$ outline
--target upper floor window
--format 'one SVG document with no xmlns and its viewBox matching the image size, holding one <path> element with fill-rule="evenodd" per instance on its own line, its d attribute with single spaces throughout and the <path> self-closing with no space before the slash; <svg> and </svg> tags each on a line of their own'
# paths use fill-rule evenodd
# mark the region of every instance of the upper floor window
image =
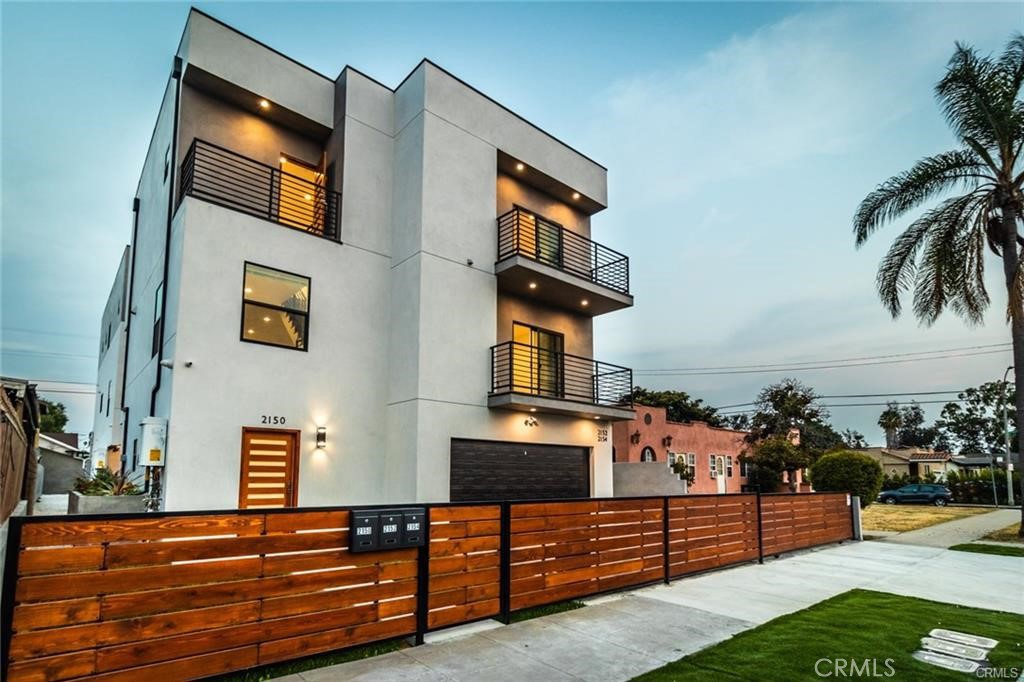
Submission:
<svg viewBox="0 0 1024 682">
<path fill-rule="evenodd" d="M 156 356 L 160 349 L 162 322 L 164 287 L 162 281 L 157 287 L 154 298 L 154 317 L 151 356 Z"/>
<path fill-rule="evenodd" d="M 250 342 L 306 350 L 308 342 L 310 278 L 246 262 L 243 289 L 243 305 L 241 339 Z"/>
</svg>

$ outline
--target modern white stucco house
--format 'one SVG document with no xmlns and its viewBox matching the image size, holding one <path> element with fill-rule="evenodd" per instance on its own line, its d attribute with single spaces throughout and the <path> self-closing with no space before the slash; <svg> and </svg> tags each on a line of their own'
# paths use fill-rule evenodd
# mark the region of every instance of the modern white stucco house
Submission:
<svg viewBox="0 0 1024 682">
<path fill-rule="evenodd" d="M 631 370 L 593 360 L 593 317 L 632 305 L 627 257 L 590 239 L 592 216 L 607 206 L 606 169 L 425 59 L 394 90 L 349 67 L 331 80 L 198 11 L 191 10 L 169 79 L 138 188 L 132 240 L 124 407 L 126 465 L 135 470 L 144 458 L 140 424 L 145 417 L 167 418 L 163 500 L 166 509 L 185 509 L 611 495 L 612 452 L 609 421 L 631 418 Z"/>
<path fill-rule="evenodd" d="M 96 390 L 96 409 L 90 443 L 90 471 L 103 466 L 119 471 L 122 463 L 123 451 L 124 417 L 121 398 L 125 378 L 124 374 L 126 349 L 125 340 L 127 312 L 128 270 L 130 259 L 130 247 L 126 246 L 122 254 L 102 316 L 100 327 L 100 342 Z"/>
</svg>

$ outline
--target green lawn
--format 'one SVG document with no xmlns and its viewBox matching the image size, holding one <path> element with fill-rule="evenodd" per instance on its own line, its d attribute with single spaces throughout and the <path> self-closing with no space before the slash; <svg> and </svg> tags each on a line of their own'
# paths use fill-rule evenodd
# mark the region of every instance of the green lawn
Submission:
<svg viewBox="0 0 1024 682">
<path fill-rule="evenodd" d="M 994 545 L 982 543 L 965 543 L 948 547 L 951 550 L 978 553 L 1004 556 L 1019 557 L 1024 558 L 1024 545 L 1020 546 L 1014 546 Z"/>
<path fill-rule="evenodd" d="M 940 627 L 995 638 L 1001 642 L 990 655 L 990 661 L 996 668 L 1024 668 L 1024 616 L 994 611 L 962 607 L 919 599 L 862 590 L 852 590 L 799 612 L 778 618 L 714 646 L 636 678 L 643 682 L 702 682 L 710 680 L 780 681 L 842 679 L 834 673 L 828 678 L 816 675 L 815 664 L 821 659 L 854 659 L 860 664 L 865 659 L 877 659 L 877 677 L 898 682 L 910 681 L 929 682 L 947 680 L 964 682 L 973 678 L 969 675 L 944 670 L 914 660 L 910 654 L 918 648 L 920 638 L 933 628 Z M 886 676 L 885 659 L 890 659 L 896 675 Z M 821 673 L 832 671 L 828 662 L 818 664 Z"/>
</svg>

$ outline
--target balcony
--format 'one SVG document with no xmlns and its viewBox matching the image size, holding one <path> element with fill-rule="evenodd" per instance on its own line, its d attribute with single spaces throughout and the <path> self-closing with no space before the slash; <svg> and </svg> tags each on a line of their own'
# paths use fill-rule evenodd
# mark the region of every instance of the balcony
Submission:
<svg viewBox="0 0 1024 682">
<path fill-rule="evenodd" d="M 334 241 L 340 241 L 340 219 L 341 195 L 309 180 L 285 172 L 212 143 L 195 138 L 180 166 L 180 195 L 194 197 L 282 225 Z"/>
<path fill-rule="evenodd" d="M 506 342 L 491 347 L 492 383 L 488 398 L 488 407 L 535 412 L 543 412 L 611 420 L 627 420 L 635 417 L 632 407 L 632 370 L 607 363 L 516 342 Z"/>
<path fill-rule="evenodd" d="M 498 218 L 498 256 L 495 270 L 501 290 L 549 302 L 564 308 L 590 315 L 597 315 L 632 306 L 633 298 L 629 291 L 629 259 L 622 254 L 521 208 L 516 208 Z"/>
</svg>

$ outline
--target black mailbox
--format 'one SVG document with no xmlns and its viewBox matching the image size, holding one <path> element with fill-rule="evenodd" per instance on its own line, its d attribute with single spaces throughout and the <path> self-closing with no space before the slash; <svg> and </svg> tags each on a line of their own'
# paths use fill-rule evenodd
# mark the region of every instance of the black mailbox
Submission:
<svg viewBox="0 0 1024 682">
<path fill-rule="evenodd" d="M 392 549 L 402 547 L 402 513 L 398 510 L 381 510 L 379 513 L 380 524 L 379 529 L 379 549 Z"/>
<path fill-rule="evenodd" d="M 365 552 L 379 549 L 379 537 L 380 515 L 378 511 L 352 511 L 350 527 L 350 552 Z"/>
<path fill-rule="evenodd" d="M 424 544 L 426 530 L 424 527 L 424 522 L 425 514 L 423 509 L 405 509 L 402 514 L 403 521 L 402 536 L 402 545 L 405 547 L 411 547 L 420 546 Z"/>
</svg>

